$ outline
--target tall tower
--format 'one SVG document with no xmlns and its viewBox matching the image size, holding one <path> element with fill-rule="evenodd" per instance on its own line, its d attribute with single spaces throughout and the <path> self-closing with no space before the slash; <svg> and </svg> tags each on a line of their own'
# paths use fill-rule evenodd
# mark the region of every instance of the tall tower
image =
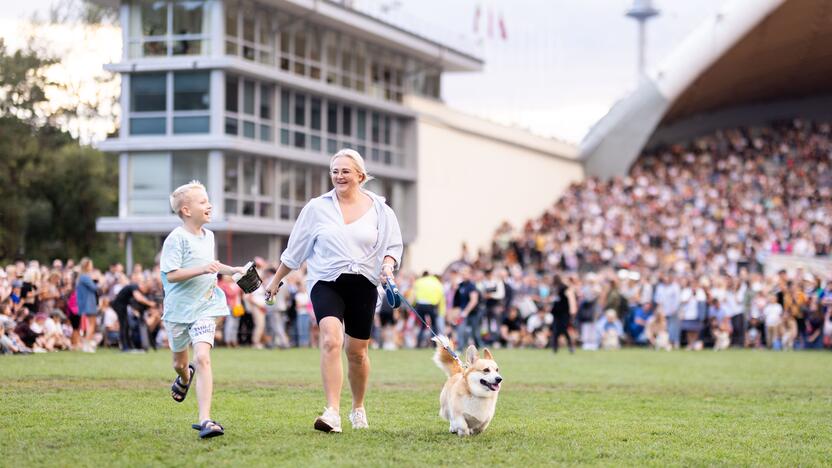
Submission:
<svg viewBox="0 0 832 468">
<path fill-rule="evenodd" d="M 637 49 L 638 47 L 637 78 L 640 80 L 644 73 L 645 65 L 646 25 L 647 20 L 659 14 L 659 10 L 653 7 L 652 0 L 633 0 L 633 6 L 626 12 L 626 16 L 633 18 L 638 21 L 638 38 Z"/>
</svg>

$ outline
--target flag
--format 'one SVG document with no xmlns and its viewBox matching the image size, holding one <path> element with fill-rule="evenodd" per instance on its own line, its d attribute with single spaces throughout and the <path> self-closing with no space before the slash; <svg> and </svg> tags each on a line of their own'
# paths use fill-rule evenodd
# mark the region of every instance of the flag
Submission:
<svg viewBox="0 0 832 468">
<path fill-rule="evenodd" d="M 473 29 L 474 33 L 478 33 L 479 31 L 479 27 L 481 12 L 481 7 L 478 3 L 475 8 L 475 13 L 474 18 Z"/>
<path fill-rule="evenodd" d="M 493 11 L 489 7 L 488 12 L 488 26 L 487 24 L 488 30 L 488 36 L 489 38 L 493 38 Z"/>
<path fill-rule="evenodd" d="M 507 40 L 507 31 L 502 13 L 500 13 L 498 19 L 498 24 L 500 31 L 500 35 L 503 40 Z"/>
</svg>

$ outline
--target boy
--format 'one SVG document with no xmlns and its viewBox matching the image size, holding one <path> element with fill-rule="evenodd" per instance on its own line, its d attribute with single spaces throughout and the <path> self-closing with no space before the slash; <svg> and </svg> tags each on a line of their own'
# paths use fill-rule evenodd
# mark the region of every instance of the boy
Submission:
<svg viewBox="0 0 832 468">
<path fill-rule="evenodd" d="M 230 267 L 214 260 L 214 234 L 202 226 L 211 221 L 211 207 L 205 187 L 197 181 L 193 181 L 176 189 L 170 196 L 171 209 L 183 220 L 183 225 L 173 230 L 165 240 L 160 260 L 161 275 L 165 293 L 163 319 L 173 357 L 173 367 L 178 375 L 171 388 L 171 395 L 176 402 L 183 402 L 195 376 L 200 425 L 192 425 L 200 431 L 200 439 L 224 435 L 224 428 L 210 418 L 210 414 L 213 385 L 210 351 L 213 346 L 217 317 L 228 315 L 225 296 L 221 289 L 217 287 L 217 274 L 245 273 L 243 267 Z M 188 360 L 188 344 L 193 344 L 195 366 Z"/>
</svg>

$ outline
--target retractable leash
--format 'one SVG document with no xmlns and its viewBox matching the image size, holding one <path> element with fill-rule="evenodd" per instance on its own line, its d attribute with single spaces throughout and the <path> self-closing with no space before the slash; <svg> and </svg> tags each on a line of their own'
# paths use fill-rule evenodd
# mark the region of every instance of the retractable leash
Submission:
<svg viewBox="0 0 832 468">
<path fill-rule="evenodd" d="M 438 335 L 434 331 L 425 321 L 408 301 L 400 293 L 396 284 L 388 278 L 384 286 L 387 302 L 393 309 L 401 307 L 403 303 L 409 311 L 418 318 L 421 323 L 428 329 L 437 341 L 443 348 L 464 370 L 467 366 L 459 357 L 456 352 L 451 349 L 450 342 L 447 337 Z"/>
</svg>

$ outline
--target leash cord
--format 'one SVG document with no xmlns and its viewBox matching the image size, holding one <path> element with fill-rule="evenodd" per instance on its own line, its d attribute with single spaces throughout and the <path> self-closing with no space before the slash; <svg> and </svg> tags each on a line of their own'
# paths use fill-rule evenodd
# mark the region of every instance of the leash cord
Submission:
<svg viewBox="0 0 832 468">
<path fill-rule="evenodd" d="M 416 310 L 399 291 L 395 283 L 388 279 L 384 287 L 389 290 L 388 291 L 387 299 L 390 306 L 395 308 L 395 299 L 392 304 L 390 301 L 390 293 L 394 294 L 394 298 L 397 298 L 400 304 L 404 304 L 410 313 L 416 316 L 419 320 L 430 332 L 438 341 L 446 352 L 464 369 L 467 367 L 458 356 L 456 352 L 451 349 L 449 345 L 445 345 L 442 340 L 426 322 Z"/>
</svg>

